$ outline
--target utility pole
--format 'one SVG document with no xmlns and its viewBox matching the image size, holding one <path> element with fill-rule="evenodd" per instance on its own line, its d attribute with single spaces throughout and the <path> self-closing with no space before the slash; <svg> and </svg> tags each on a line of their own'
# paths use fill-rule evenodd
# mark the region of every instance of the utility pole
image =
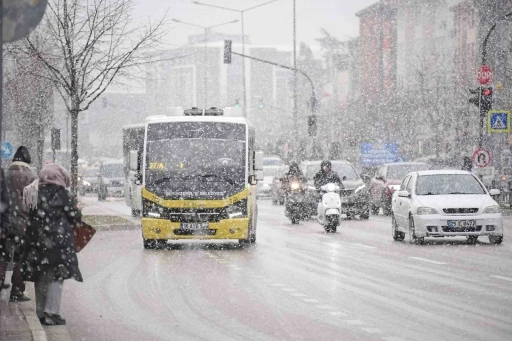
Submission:
<svg viewBox="0 0 512 341">
<path fill-rule="evenodd" d="M 294 131 L 295 141 L 293 150 L 295 159 L 298 157 L 297 153 L 299 144 L 298 123 L 297 86 L 297 62 L 296 39 L 296 0 L 293 0 L 293 69 L 294 67 L 293 74 L 293 111 Z"/>
</svg>

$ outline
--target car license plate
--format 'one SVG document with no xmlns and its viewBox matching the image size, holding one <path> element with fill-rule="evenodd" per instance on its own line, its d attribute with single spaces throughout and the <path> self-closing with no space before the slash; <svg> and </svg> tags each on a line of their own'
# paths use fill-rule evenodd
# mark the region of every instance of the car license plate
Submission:
<svg viewBox="0 0 512 341">
<path fill-rule="evenodd" d="M 203 230 L 208 229 L 209 225 L 208 222 L 203 222 L 199 223 L 181 223 L 181 229 L 184 230 Z"/>
<path fill-rule="evenodd" d="M 447 226 L 450 228 L 459 228 L 476 227 L 476 220 L 448 220 L 447 222 Z"/>
</svg>

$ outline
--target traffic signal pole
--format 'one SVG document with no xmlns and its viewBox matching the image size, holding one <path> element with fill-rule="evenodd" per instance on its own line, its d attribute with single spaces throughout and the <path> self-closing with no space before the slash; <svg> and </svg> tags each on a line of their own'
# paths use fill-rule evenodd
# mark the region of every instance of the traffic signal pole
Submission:
<svg viewBox="0 0 512 341">
<path fill-rule="evenodd" d="M 311 111 L 313 115 L 314 115 L 316 108 L 317 99 L 316 96 L 314 84 L 312 80 L 306 73 L 299 69 L 292 67 L 265 60 L 258 58 L 242 54 L 235 52 L 231 52 L 232 54 L 264 63 L 280 67 L 286 69 L 290 70 L 295 71 L 303 75 L 309 82 L 312 90 L 311 105 Z"/>
<path fill-rule="evenodd" d="M 483 148 L 484 128 L 485 130 L 484 123 L 484 114 L 482 111 L 482 86 L 480 86 L 479 89 L 479 106 L 480 122 L 479 129 L 480 127 L 479 136 L 479 148 Z"/>
</svg>

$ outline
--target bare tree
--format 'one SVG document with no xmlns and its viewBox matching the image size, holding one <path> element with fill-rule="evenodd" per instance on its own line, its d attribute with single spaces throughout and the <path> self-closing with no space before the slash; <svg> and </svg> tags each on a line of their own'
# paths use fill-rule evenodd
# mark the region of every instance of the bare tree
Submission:
<svg viewBox="0 0 512 341">
<path fill-rule="evenodd" d="M 38 75 L 52 82 L 64 100 L 71 122 L 71 161 L 72 191 L 76 194 L 76 187 L 78 159 L 77 147 L 78 139 L 78 121 L 79 113 L 87 110 L 94 101 L 112 84 L 119 81 L 120 76 L 132 76 L 133 68 L 158 61 L 154 50 L 158 48 L 165 34 L 165 15 L 159 22 L 136 26 L 130 19 L 132 7 L 132 0 L 50 0 L 44 21 L 38 31 L 54 48 L 51 54 L 39 48 L 34 35 L 27 37 L 20 46 L 24 53 L 36 56 L 46 68 L 46 72 Z"/>
<path fill-rule="evenodd" d="M 46 129 L 50 126 L 53 116 L 53 88 L 52 83 L 39 77 L 34 77 L 33 74 L 40 74 L 44 67 L 37 58 L 31 57 L 24 58 L 11 54 L 7 47 L 5 55 L 5 63 L 9 66 L 6 69 L 4 80 L 6 117 L 18 137 L 19 142 L 35 152 L 33 155 L 33 163 L 37 169 L 41 169 L 44 157 L 44 138 Z"/>
</svg>

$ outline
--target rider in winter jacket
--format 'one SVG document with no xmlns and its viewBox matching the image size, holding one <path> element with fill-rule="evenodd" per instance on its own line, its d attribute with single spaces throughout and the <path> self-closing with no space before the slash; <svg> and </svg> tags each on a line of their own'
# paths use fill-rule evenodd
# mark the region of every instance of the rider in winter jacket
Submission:
<svg viewBox="0 0 512 341">
<path fill-rule="evenodd" d="M 314 183 L 316 188 L 320 188 L 328 183 L 332 183 L 337 184 L 341 188 L 343 188 L 343 184 L 339 176 L 336 172 L 332 171 L 332 166 L 331 162 L 327 160 L 322 162 L 320 171 L 314 176 Z"/>
<path fill-rule="evenodd" d="M 306 178 L 301 171 L 298 164 L 299 163 L 293 162 L 290 164 L 289 171 L 285 173 L 282 179 L 282 185 L 284 189 L 288 191 L 290 182 L 294 180 L 294 179 L 298 181 L 302 184 L 307 184 L 307 180 Z"/>
</svg>

